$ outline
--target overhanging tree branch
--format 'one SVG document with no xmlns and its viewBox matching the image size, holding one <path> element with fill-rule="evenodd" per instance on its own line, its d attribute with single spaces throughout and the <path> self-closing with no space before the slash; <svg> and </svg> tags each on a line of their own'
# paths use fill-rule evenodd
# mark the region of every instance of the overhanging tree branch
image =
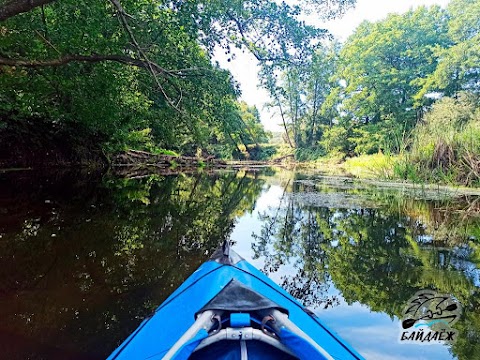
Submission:
<svg viewBox="0 0 480 360">
<path fill-rule="evenodd" d="M 50 3 L 56 0 L 11 0 L 4 3 L 5 4 L 0 4 L 0 21 L 3 21 L 18 14 L 27 12 L 31 10 L 36 7 Z"/>
<path fill-rule="evenodd" d="M 248 39 L 245 28 L 241 21 L 232 14 L 228 10 L 226 14 L 228 19 L 234 23 L 239 32 L 241 36 L 241 42 L 252 54 L 259 62 L 279 62 L 284 63 L 293 64 L 291 60 L 286 57 L 279 57 L 265 56 L 260 54 L 258 50 L 253 48 L 251 45 L 259 41 L 251 42 Z"/>
<path fill-rule="evenodd" d="M 161 67 L 157 64 L 153 62 L 148 63 L 144 60 L 141 60 L 123 55 L 102 55 L 98 54 L 88 55 L 83 55 L 69 54 L 55 59 L 40 60 L 13 59 L 0 56 L 0 66 L 23 67 L 33 68 L 38 67 L 49 67 L 62 66 L 72 62 L 83 62 L 94 63 L 110 61 L 132 66 L 149 70 L 152 69 L 156 74 L 160 74 L 162 76 L 168 76 L 182 78 L 186 78 L 192 76 L 205 76 L 209 69 L 198 68 L 194 68 L 174 70 L 167 70 Z"/>
<path fill-rule="evenodd" d="M 158 73 L 157 73 L 152 65 L 154 63 L 149 60 L 146 54 L 139 44 L 132 30 L 129 25 L 127 18 L 132 18 L 123 8 L 119 0 L 110 0 L 110 1 L 118 13 L 120 22 L 122 26 L 127 33 L 129 37 L 131 42 L 135 49 L 138 55 L 147 65 L 146 69 L 150 72 L 158 88 L 161 92 L 168 104 L 178 111 L 181 112 L 178 106 L 182 100 L 183 94 L 180 88 L 175 85 L 167 76 L 162 77 L 168 81 L 171 86 L 174 87 L 178 95 L 178 99 L 174 100 L 168 95 L 158 77 Z"/>
<path fill-rule="evenodd" d="M 87 55 L 74 55 L 66 55 L 56 59 L 44 60 L 35 60 L 13 59 L 2 57 L 0 55 L 0 65 L 7 66 L 30 67 L 30 68 L 41 67 L 52 67 L 65 65 L 72 62 L 84 62 L 95 63 L 107 61 L 111 61 L 146 69 L 152 68 L 155 72 L 166 76 L 169 72 L 154 63 L 148 63 L 145 61 L 123 55 L 101 55 L 97 54 Z"/>
<path fill-rule="evenodd" d="M 205 75 L 205 69 L 192 68 L 190 69 L 168 70 L 165 69 L 150 59 L 137 40 L 129 24 L 129 20 L 135 19 L 125 12 L 119 0 L 108 0 L 113 6 L 116 11 L 120 23 L 127 35 L 136 53 L 134 57 L 121 54 L 91 54 L 87 55 L 73 54 L 69 54 L 61 55 L 60 53 L 58 58 L 37 60 L 21 59 L 14 59 L 5 57 L 0 54 L 0 66 L 11 66 L 35 68 L 36 67 L 52 67 L 65 65 L 74 62 L 96 63 L 110 61 L 137 67 L 145 69 L 150 74 L 154 81 L 156 86 L 162 94 L 167 103 L 178 111 L 181 111 L 178 107 L 183 97 L 182 91 L 175 82 L 174 79 Z M 8 0 L 3 5 L 0 0 L 0 20 L 6 19 L 22 12 L 26 12 L 38 6 L 41 6 L 55 0 Z M 47 44 L 57 50 L 49 41 L 39 34 Z M 172 90 L 176 95 L 170 96 L 168 89 Z"/>
<path fill-rule="evenodd" d="M 5 58 L 0 56 L 0 65 L 8 66 L 35 67 L 61 66 L 73 62 L 88 62 L 93 63 L 107 61 L 112 61 L 146 69 L 152 76 L 157 86 L 168 103 L 177 110 L 183 95 L 181 89 L 176 85 L 172 79 L 184 77 L 190 72 L 195 71 L 195 69 L 170 72 L 149 59 L 138 43 L 128 23 L 127 19 L 132 17 L 127 14 L 118 0 L 109 0 L 115 8 L 122 26 L 127 33 L 133 46 L 137 53 L 138 59 L 123 55 L 97 55 L 99 54 L 85 55 L 67 54 L 56 59 L 44 60 L 30 60 Z M 27 12 L 37 7 L 53 2 L 54 0 L 8 0 L 4 3 L 0 2 L 0 21 L 4 21 L 16 15 Z M 162 81 L 166 82 L 178 94 L 177 99 L 172 99 L 168 94 Z"/>
</svg>

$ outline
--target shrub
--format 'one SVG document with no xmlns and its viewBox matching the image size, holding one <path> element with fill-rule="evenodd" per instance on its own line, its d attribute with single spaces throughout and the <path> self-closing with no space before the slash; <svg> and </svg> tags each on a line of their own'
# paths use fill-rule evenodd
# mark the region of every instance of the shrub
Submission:
<svg viewBox="0 0 480 360">
<path fill-rule="evenodd" d="M 315 161 L 325 156 L 325 153 L 323 149 L 319 148 L 312 148 L 314 149 L 306 148 L 297 148 L 299 149 L 295 149 L 295 159 L 298 161 Z"/>
<path fill-rule="evenodd" d="M 348 154 L 352 149 L 352 144 L 350 139 L 351 135 L 349 129 L 346 128 L 340 125 L 338 125 L 331 127 L 324 127 L 322 141 L 321 139 L 320 144 L 324 149 L 328 153 L 339 153 Z"/>
<path fill-rule="evenodd" d="M 412 147 L 409 156 L 409 160 L 422 173 L 422 177 L 428 180 L 439 180 L 443 182 L 459 182 L 469 185 L 480 182 L 480 105 L 478 96 L 467 93 L 460 93 L 454 98 L 446 97 L 438 101 L 425 117 L 425 121 L 417 126 L 414 132 Z"/>
</svg>

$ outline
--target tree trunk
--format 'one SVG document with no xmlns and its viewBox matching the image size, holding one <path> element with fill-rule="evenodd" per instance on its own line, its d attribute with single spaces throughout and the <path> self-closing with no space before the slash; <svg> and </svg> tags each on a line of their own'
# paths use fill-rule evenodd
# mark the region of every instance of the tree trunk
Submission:
<svg viewBox="0 0 480 360">
<path fill-rule="evenodd" d="M 277 101 L 281 116 L 285 132 L 287 140 L 291 148 L 295 148 L 294 147 L 289 136 L 287 126 L 283 109 L 280 102 L 278 98 L 277 97 Z"/>
<path fill-rule="evenodd" d="M 312 116 L 312 120 L 310 137 L 308 143 L 309 141 L 310 146 L 314 146 L 316 145 L 314 140 L 316 131 L 316 124 L 318 109 L 318 103 L 317 105 L 318 99 L 318 78 L 315 78 L 314 89 L 313 109 Z"/>
</svg>

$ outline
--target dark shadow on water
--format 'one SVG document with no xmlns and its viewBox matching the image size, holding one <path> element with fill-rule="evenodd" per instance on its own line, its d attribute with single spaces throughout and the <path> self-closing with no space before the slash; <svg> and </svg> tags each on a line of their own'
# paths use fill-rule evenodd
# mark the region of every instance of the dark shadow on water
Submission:
<svg viewBox="0 0 480 360">
<path fill-rule="evenodd" d="M 228 236 L 234 225 L 234 217 L 252 209 L 256 198 L 262 189 L 263 181 L 255 179 L 255 174 L 230 172 L 171 176 L 154 175 L 137 179 L 127 179 L 103 177 L 99 174 L 14 172 L 0 175 L 0 290 L 0 351 L 4 359 L 103 359 L 198 266 L 207 259 L 212 250 Z"/>
</svg>

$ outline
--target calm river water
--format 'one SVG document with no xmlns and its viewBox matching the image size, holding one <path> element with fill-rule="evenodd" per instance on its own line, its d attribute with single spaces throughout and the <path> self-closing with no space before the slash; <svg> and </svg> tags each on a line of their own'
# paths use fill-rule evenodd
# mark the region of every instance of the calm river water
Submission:
<svg viewBox="0 0 480 360">
<path fill-rule="evenodd" d="M 200 265 L 224 239 L 232 239 L 235 250 L 299 299 L 368 359 L 396 360 L 411 359 L 480 359 L 480 199 L 473 197 L 447 197 L 445 192 L 383 188 L 369 184 L 273 169 L 264 170 L 171 175 L 155 175 L 130 178 L 84 173 L 41 173 L 26 171 L 0 173 L 0 357 L 7 359 L 103 359 L 154 309 Z M 400 343 L 402 312 L 409 298 L 420 289 L 429 289 L 454 296 L 463 306 L 463 315 L 454 326 L 458 331 L 458 340 L 452 345 L 420 345 Z"/>
</svg>

